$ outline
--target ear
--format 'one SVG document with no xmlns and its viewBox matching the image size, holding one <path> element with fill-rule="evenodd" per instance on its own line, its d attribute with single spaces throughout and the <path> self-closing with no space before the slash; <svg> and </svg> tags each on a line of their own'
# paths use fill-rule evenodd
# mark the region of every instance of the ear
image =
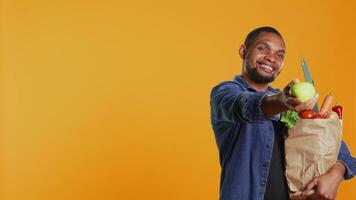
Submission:
<svg viewBox="0 0 356 200">
<path fill-rule="evenodd" d="M 247 50 L 246 46 L 243 44 L 242 44 L 239 49 L 239 53 L 240 57 L 244 60 L 246 56 Z"/>
</svg>

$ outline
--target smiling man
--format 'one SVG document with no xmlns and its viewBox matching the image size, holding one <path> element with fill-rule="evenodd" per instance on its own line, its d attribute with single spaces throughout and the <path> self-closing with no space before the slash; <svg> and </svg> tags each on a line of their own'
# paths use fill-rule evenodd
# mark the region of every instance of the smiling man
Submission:
<svg viewBox="0 0 356 200">
<path fill-rule="evenodd" d="M 235 76 L 233 80 L 223 82 L 214 87 L 211 92 L 211 121 L 219 151 L 221 169 L 220 188 L 220 200 L 283 200 L 288 199 L 288 188 L 285 176 L 284 139 L 288 129 L 279 121 L 281 112 L 291 109 L 299 112 L 304 110 L 311 109 L 317 101 L 318 96 L 302 104 L 299 99 L 288 96 L 289 87 L 293 81 L 285 87 L 283 91 L 270 87 L 269 83 L 273 82 L 283 68 L 285 49 L 285 43 L 280 33 L 272 27 L 261 27 L 249 33 L 239 50 L 239 54 L 243 61 L 242 71 L 240 75 Z M 338 188 L 342 180 L 352 178 L 355 172 L 355 159 L 351 157 L 347 147 L 343 141 L 340 149 L 339 161 L 329 169 L 327 173 L 314 179 L 306 188 L 306 192 L 313 188 L 317 191 L 312 198 L 317 199 L 334 199 Z"/>
</svg>

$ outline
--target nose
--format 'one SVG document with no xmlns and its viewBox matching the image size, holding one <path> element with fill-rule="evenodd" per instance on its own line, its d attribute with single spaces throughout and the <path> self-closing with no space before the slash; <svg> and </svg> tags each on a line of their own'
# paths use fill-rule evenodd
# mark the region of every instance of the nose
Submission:
<svg viewBox="0 0 356 200">
<path fill-rule="evenodd" d="M 272 63 L 275 63 L 276 61 L 275 55 L 274 55 L 271 53 L 265 55 L 265 59 Z"/>
</svg>

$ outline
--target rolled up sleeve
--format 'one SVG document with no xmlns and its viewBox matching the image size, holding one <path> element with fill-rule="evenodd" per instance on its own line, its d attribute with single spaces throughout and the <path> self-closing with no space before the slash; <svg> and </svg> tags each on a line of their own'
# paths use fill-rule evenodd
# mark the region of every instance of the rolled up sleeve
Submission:
<svg viewBox="0 0 356 200">
<path fill-rule="evenodd" d="M 338 160 L 343 163 L 346 169 L 344 176 L 344 178 L 345 180 L 353 178 L 356 172 L 356 159 L 352 157 L 350 152 L 345 142 L 343 140 L 340 147 L 340 150 L 338 156 Z"/>
</svg>

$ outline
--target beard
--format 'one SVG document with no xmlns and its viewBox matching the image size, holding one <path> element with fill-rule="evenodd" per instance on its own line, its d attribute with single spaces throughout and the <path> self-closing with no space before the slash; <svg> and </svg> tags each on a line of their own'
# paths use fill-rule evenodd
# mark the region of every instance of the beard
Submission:
<svg viewBox="0 0 356 200">
<path fill-rule="evenodd" d="M 251 80 L 257 83 L 262 84 L 267 84 L 273 82 L 275 79 L 277 74 L 275 73 L 273 73 L 271 77 L 266 77 L 261 75 L 257 70 L 257 68 L 252 68 L 248 66 L 246 66 L 246 70 L 248 75 Z"/>
</svg>

